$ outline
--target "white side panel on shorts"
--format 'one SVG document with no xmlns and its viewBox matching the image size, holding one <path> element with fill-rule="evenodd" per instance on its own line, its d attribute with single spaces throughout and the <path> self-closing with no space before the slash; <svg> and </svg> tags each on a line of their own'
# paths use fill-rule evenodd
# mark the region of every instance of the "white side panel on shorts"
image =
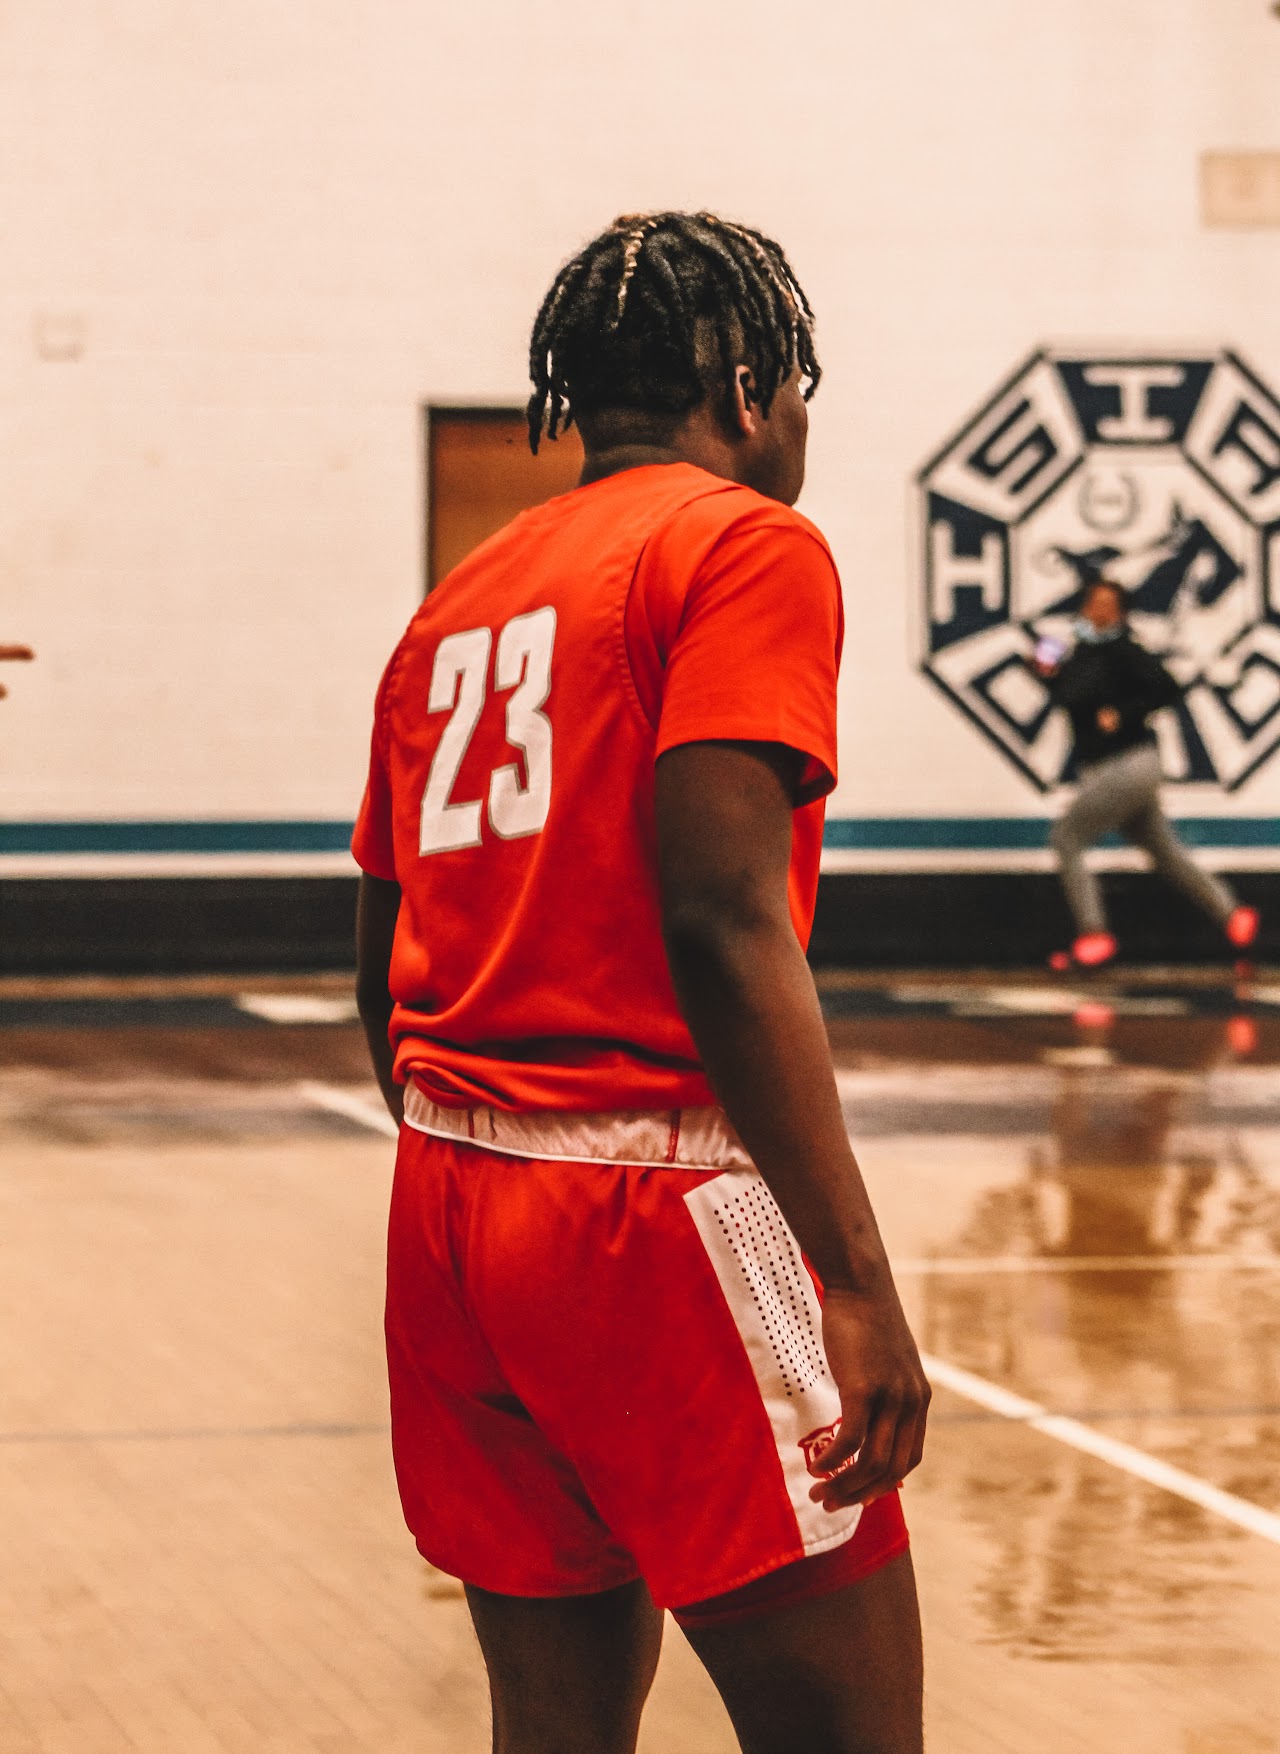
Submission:
<svg viewBox="0 0 1280 1754">
<path fill-rule="evenodd" d="M 724 1172 L 689 1192 L 684 1199 L 718 1278 L 752 1366 L 770 1420 L 790 1500 L 806 1552 L 816 1552 L 839 1544 L 853 1534 L 861 1513 L 858 1508 L 830 1514 L 808 1498 L 814 1479 L 807 1467 L 806 1442 L 833 1425 L 840 1416 L 839 1396 L 822 1348 L 820 1304 L 800 1250 L 764 1180 L 754 1167 Z"/>
</svg>

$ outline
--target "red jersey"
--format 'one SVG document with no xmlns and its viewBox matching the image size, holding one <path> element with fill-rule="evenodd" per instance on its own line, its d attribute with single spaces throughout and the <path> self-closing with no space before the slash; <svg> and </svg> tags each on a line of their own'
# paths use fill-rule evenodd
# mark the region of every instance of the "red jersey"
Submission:
<svg viewBox="0 0 1280 1754">
<path fill-rule="evenodd" d="M 818 530 L 789 508 L 687 464 L 638 467 L 575 490 L 521 515 L 462 562 L 421 605 L 389 663 L 377 696 L 370 774 L 352 845 L 362 869 L 403 889 L 390 972 L 397 1079 L 412 1077 L 441 1105 L 589 1111 L 690 1107 L 715 1101 L 672 989 L 661 932 L 653 777 L 656 757 L 679 744 L 716 739 L 785 743 L 807 757 L 795 816 L 789 886 L 791 915 L 800 943 L 807 944 L 816 896 L 825 798 L 836 777 L 836 679 L 843 628 L 835 562 Z"/>
</svg>

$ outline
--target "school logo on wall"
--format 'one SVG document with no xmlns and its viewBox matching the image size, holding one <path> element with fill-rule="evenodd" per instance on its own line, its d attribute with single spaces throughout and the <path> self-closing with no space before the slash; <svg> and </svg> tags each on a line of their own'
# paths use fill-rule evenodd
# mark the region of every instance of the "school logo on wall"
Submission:
<svg viewBox="0 0 1280 1754">
<path fill-rule="evenodd" d="M 1054 711 L 1031 663 L 1034 643 L 1044 635 L 1069 643 L 1082 586 L 1102 572 L 1128 588 L 1135 636 L 1162 659 L 1186 691 L 1183 704 L 1156 722 L 1168 778 L 1238 789 L 1280 746 L 1280 403 L 1237 356 L 1087 358 L 1034 356 L 921 473 L 925 513 L 926 673 L 1033 784 L 1045 791 L 1065 777 L 1070 739 L 1064 713 Z"/>
</svg>

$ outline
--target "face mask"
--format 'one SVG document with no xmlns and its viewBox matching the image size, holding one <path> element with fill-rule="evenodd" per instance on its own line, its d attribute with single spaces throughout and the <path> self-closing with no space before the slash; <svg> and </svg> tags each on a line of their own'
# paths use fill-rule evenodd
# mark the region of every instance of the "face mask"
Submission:
<svg viewBox="0 0 1280 1754">
<path fill-rule="evenodd" d="M 1082 643 L 1094 645 L 1109 643 L 1121 637 L 1124 631 L 1124 623 L 1120 622 L 1108 628 L 1099 629 L 1085 617 L 1079 616 L 1073 623 L 1072 630 L 1075 638 Z"/>
</svg>

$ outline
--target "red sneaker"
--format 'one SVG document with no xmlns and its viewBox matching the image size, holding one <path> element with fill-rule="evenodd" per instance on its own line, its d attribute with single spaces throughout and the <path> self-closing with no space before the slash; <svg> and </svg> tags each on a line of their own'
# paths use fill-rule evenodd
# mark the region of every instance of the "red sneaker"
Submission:
<svg viewBox="0 0 1280 1754">
<path fill-rule="evenodd" d="M 1118 947 L 1116 940 L 1109 932 L 1089 932 L 1078 937 L 1073 944 L 1071 953 L 1074 963 L 1084 967 L 1098 967 L 1110 961 L 1115 957 Z"/>
<path fill-rule="evenodd" d="M 1237 906 L 1230 915 L 1225 926 L 1225 932 L 1230 942 L 1238 948 L 1245 948 L 1252 944 L 1257 936 L 1260 925 L 1260 915 L 1256 908 L 1245 906 Z"/>
</svg>

